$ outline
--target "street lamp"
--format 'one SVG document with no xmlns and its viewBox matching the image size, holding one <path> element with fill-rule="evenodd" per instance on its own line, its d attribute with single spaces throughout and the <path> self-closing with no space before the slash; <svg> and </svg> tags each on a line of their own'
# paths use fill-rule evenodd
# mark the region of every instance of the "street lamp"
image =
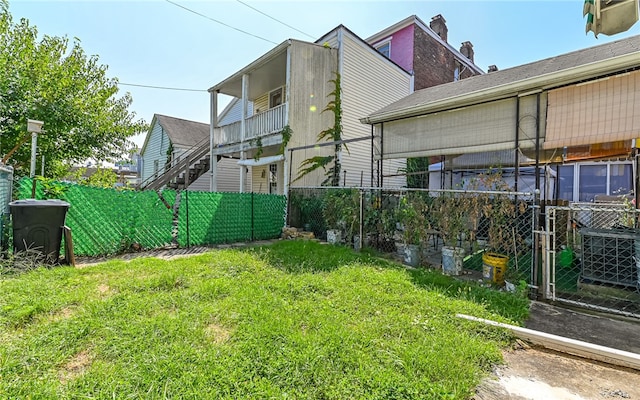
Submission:
<svg viewBox="0 0 640 400">
<path fill-rule="evenodd" d="M 27 131 L 32 134 L 31 160 L 30 173 L 31 178 L 35 177 L 36 160 L 37 144 L 37 135 L 42 132 L 42 125 L 45 123 L 42 121 L 27 119 Z"/>
</svg>

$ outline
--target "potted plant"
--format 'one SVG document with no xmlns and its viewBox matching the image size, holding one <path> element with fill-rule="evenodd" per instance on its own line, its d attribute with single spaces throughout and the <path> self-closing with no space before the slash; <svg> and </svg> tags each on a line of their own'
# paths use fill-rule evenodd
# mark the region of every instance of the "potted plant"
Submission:
<svg viewBox="0 0 640 400">
<path fill-rule="evenodd" d="M 444 243 L 442 250 L 442 265 L 443 273 L 450 275 L 461 275 L 463 267 L 463 260 L 465 253 L 465 249 L 461 246 L 462 240 L 466 237 L 469 230 L 468 226 L 467 209 L 466 204 L 463 198 L 447 192 L 437 197 L 433 204 L 433 215 Z"/>
<path fill-rule="evenodd" d="M 400 201 L 398 212 L 398 220 L 400 225 L 403 249 L 403 257 L 405 264 L 412 266 L 419 266 L 421 250 L 420 247 L 421 242 L 426 236 L 426 203 L 419 193 L 410 193 L 404 197 Z"/>
<path fill-rule="evenodd" d="M 327 242 L 334 243 L 351 242 L 359 226 L 359 192 L 354 189 L 330 189 L 323 198 L 323 215 L 327 229 Z"/>
</svg>

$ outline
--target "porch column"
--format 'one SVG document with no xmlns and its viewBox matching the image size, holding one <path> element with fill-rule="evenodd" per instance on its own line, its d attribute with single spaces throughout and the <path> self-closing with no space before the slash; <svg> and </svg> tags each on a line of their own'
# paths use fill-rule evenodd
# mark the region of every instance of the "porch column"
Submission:
<svg viewBox="0 0 640 400">
<path fill-rule="evenodd" d="M 214 192 L 217 191 L 217 158 L 214 154 L 214 136 L 215 128 L 217 125 L 217 99 L 218 91 L 210 91 L 210 140 L 209 163 L 210 185 L 210 192 Z"/>
<path fill-rule="evenodd" d="M 248 75 L 244 74 L 242 77 L 241 120 L 241 130 L 240 157 L 241 161 L 245 160 L 245 153 L 244 149 L 245 145 L 246 129 L 246 123 L 248 103 L 247 101 L 248 85 Z M 240 177 L 240 192 L 243 193 L 246 191 L 246 187 L 247 167 L 241 164 Z"/>
</svg>

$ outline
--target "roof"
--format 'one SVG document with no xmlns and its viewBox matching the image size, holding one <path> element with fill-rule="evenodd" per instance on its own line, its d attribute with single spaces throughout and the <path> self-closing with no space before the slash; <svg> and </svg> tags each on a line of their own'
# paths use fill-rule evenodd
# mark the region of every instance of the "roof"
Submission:
<svg viewBox="0 0 640 400">
<path fill-rule="evenodd" d="M 421 115 L 524 94 L 526 92 L 547 90 L 556 87 L 579 82 L 638 67 L 640 58 L 640 35 L 589 48 L 576 51 L 511 68 L 472 77 L 420 90 L 363 118 L 360 122 L 372 124 Z"/>
<path fill-rule="evenodd" d="M 158 114 L 154 114 L 154 120 L 160 124 L 174 146 L 180 146 L 191 147 L 201 142 L 210 136 L 209 124 L 202 123 L 163 115 Z"/>
</svg>

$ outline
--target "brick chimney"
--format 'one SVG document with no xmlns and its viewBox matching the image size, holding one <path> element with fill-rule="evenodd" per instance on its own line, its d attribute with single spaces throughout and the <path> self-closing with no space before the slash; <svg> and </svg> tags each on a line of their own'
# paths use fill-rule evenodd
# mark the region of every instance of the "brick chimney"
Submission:
<svg viewBox="0 0 640 400">
<path fill-rule="evenodd" d="M 441 39 L 447 42 L 447 36 L 448 30 L 446 25 L 446 21 L 442 15 L 439 14 L 431 18 L 430 27 L 435 33 L 439 35 Z"/>
<path fill-rule="evenodd" d="M 494 72 L 498 71 L 498 67 L 495 65 L 490 65 L 488 68 L 488 72 L 491 73 L 489 72 Z"/>
<path fill-rule="evenodd" d="M 460 51 L 460 53 L 466 57 L 472 62 L 474 62 L 474 54 L 472 42 L 466 41 L 461 44 Z"/>
</svg>

